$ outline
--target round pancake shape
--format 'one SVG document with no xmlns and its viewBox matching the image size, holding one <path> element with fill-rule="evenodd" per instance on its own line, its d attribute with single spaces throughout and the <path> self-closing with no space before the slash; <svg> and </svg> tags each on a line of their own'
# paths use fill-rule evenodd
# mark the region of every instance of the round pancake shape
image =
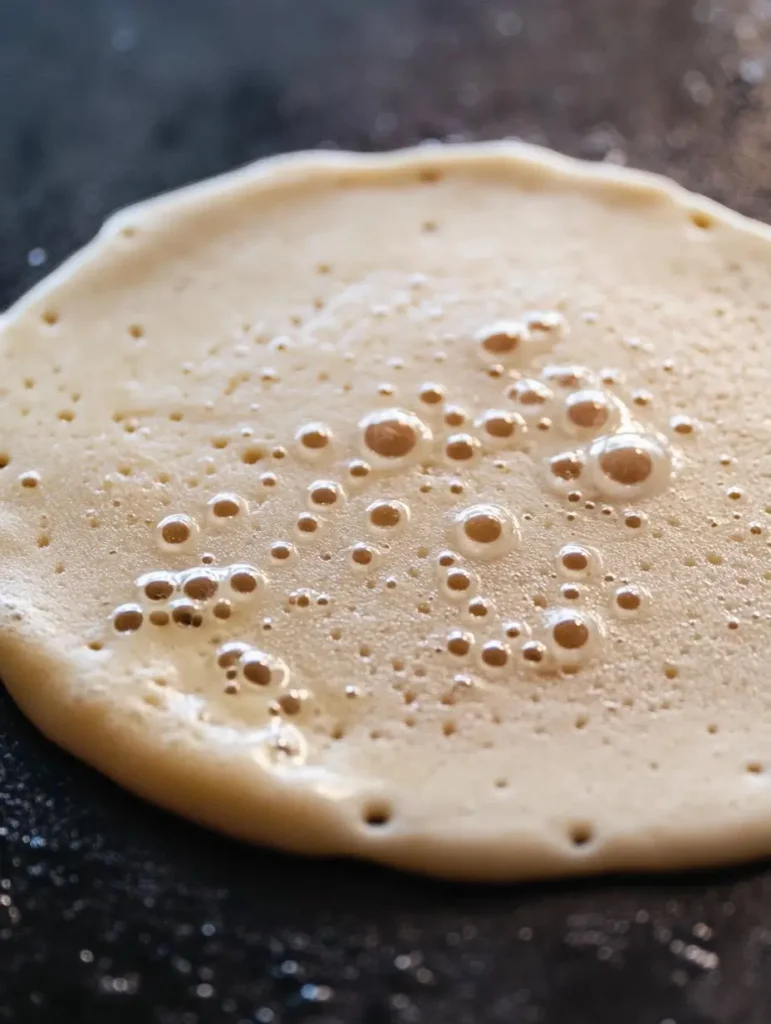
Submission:
<svg viewBox="0 0 771 1024">
<path fill-rule="evenodd" d="M 309 854 L 352 855 L 445 877 L 492 880 L 716 864 L 771 852 L 769 639 L 771 635 L 771 481 L 769 230 L 653 176 L 582 163 L 523 144 L 424 147 L 377 156 L 317 153 L 278 158 L 121 212 L 92 243 L 0 319 L 3 400 L 0 410 L 0 672 L 15 701 L 47 736 L 134 792 L 164 807 L 234 836 Z"/>
</svg>

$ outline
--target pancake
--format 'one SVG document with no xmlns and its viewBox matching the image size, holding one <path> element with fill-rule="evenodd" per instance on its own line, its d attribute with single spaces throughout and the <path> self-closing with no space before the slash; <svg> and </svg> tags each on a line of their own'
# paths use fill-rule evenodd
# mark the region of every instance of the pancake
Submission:
<svg viewBox="0 0 771 1024">
<path fill-rule="evenodd" d="M 0 320 L 3 400 L 0 409 L 0 670 L 14 701 L 49 738 L 151 802 L 234 836 L 311 855 L 351 855 L 455 879 L 517 879 L 620 869 L 659 869 L 720 863 L 771 852 L 769 639 L 771 635 L 771 419 L 768 415 L 770 230 L 653 176 L 573 161 L 533 147 L 507 143 L 426 147 L 378 156 L 318 153 L 276 159 L 119 213 L 90 244 Z"/>
</svg>

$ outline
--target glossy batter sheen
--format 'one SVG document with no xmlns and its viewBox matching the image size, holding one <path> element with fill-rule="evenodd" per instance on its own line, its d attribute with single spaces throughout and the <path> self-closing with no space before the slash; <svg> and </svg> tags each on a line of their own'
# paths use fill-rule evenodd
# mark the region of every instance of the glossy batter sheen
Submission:
<svg viewBox="0 0 771 1024">
<path fill-rule="evenodd" d="M 574 162 L 531 147 L 499 145 L 424 148 L 383 156 L 316 154 L 279 159 L 123 212 L 89 246 L 0 320 L 0 669 L 14 700 L 48 736 L 132 790 L 170 809 L 239 837 L 314 854 L 352 854 L 443 876 L 510 879 L 601 870 L 710 864 L 771 852 L 769 639 L 771 634 L 770 232 L 657 178 Z"/>
</svg>

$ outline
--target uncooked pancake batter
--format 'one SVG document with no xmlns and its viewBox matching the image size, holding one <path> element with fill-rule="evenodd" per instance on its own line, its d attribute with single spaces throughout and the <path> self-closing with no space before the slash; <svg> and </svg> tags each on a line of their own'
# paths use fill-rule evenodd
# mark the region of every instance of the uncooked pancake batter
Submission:
<svg viewBox="0 0 771 1024">
<path fill-rule="evenodd" d="M 575 162 L 528 146 L 429 147 L 385 156 L 315 154 L 279 159 L 126 211 L 109 222 L 98 239 L 0 320 L 3 395 L 0 415 L 0 671 L 15 701 L 48 736 L 145 798 L 233 835 L 308 853 L 352 854 L 445 876 L 508 879 L 609 869 L 685 867 L 771 853 L 769 640 L 771 636 L 771 419 L 768 414 L 771 232 L 656 178 Z"/>
</svg>

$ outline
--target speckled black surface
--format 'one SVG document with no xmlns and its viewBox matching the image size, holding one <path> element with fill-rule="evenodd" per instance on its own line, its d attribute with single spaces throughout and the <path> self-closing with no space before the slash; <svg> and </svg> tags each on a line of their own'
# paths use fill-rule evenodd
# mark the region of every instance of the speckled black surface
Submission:
<svg viewBox="0 0 771 1024">
<path fill-rule="evenodd" d="M 581 155 L 628 162 L 667 173 L 746 212 L 770 219 L 771 2 L 764 0 L 347 0 L 0 0 L 0 307 L 8 303 L 96 230 L 106 213 L 128 202 L 275 151 L 323 145 L 381 149 L 429 137 L 483 138 L 514 134 Z M 702 875 L 487 889 L 448 887 L 361 866 L 308 863 L 232 844 L 140 804 L 45 743 L 0 696 L 0 1022 L 60 1024 L 296 1024 L 484 1024 L 767 1024 L 771 1019 L 771 870 L 766 866 Z"/>
</svg>

